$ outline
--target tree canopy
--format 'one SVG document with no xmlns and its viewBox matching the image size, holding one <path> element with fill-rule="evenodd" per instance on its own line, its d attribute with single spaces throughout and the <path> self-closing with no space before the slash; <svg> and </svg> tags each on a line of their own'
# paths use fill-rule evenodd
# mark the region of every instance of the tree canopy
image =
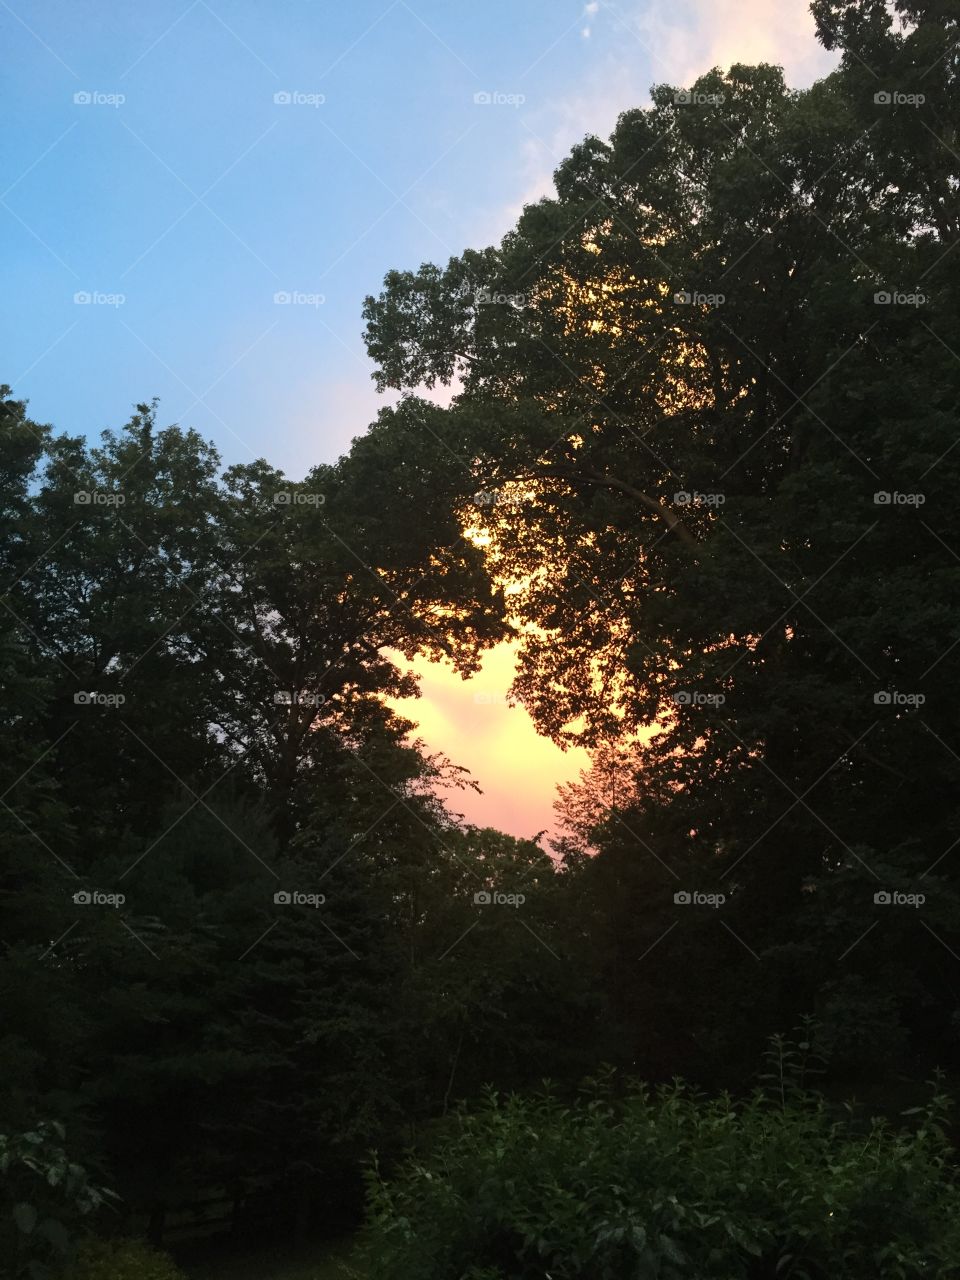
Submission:
<svg viewBox="0 0 960 1280">
<path fill-rule="evenodd" d="M 463 486 L 502 496 L 478 508 L 493 582 L 511 584 L 510 613 L 522 643 L 515 692 L 545 734 L 633 758 L 616 802 L 607 799 L 608 762 L 585 781 L 580 809 L 595 813 L 599 880 L 617 863 L 631 888 L 605 980 L 666 993 L 682 1006 L 704 970 L 674 939 L 651 961 L 646 951 L 677 918 L 672 895 L 692 887 L 726 897 L 713 958 L 728 991 L 712 1021 L 740 1029 L 748 1006 L 791 1010 L 869 1000 L 882 1045 L 909 1029 L 915 1045 L 950 1042 L 958 997 L 951 953 L 960 921 L 951 859 L 956 833 L 959 575 L 951 496 L 958 484 L 956 254 L 958 206 L 955 5 L 815 4 L 820 39 L 843 52 L 841 68 L 803 93 L 787 89 L 779 68 L 738 66 L 705 74 L 688 90 L 654 87 L 651 107 L 623 113 L 609 142 L 587 137 L 556 170 L 556 195 L 529 206 L 499 246 L 387 276 L 381 295 L 366 300 L 367 340 L 380 384 L 412 392 L 440 381 L 457 389 L 438 434 L 464 463 Z M 879 918 L 874 893 L 924 894 L 924 924 L 900 910 Z M 633 1013 L 634 1037 L 647 1037 L 645 997 Z M 897 968 L 907 945 L 916 963 Z"/>
</svg>

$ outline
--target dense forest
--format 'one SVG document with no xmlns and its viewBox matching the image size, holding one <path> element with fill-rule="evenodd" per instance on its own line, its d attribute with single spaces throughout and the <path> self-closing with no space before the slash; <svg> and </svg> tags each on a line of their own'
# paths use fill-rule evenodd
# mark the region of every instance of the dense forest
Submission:
<svg viewBox="0 0 960 1280">
<path fill-rule="evenodd" d="M 555 196 L 528 206 L 502 244 L 389 275 L 363 311 L 378 386 L 403 393 L 340 460 L 292 481 L 265 461 L 225 467 L 212 446 L 150 402 L 95 442 L 37 422 L 9 387 L 0 403 L 0 720 L 0 1008 L 0 1272 L 11 1277 L 168 1275 L 69 1262 L 86 1231 L 178 1250 L 205 1202 L 220 1202 L 233 1239 L 339 1236 L 367 1219 L 371 1274 L 394 1279 L 960 1276 L 960 1217 L 949 1101 L 960 1080 L 960 584 L 958 401 L 960 394 L 960 3 L 954 0 L 814 0 L 820 41 L 843 55 L 837 72 L 799 92 L 770 64 L 708 71 L 689 90 L 655 86 L 650 107 L 625 112 L 609 141 L 587 136 L 555 172 Z M 464 771 L 425 746 L 393 701 L 417 691 L 409 664 L 418 654 L 475 673 L 486 649 L 508 638 L 520 643 L 515 694 L 545 736 L 590 748 L 593 767 L 559 793 L 554 842 L 469 826 L 455 809 Z"/>
</svg>

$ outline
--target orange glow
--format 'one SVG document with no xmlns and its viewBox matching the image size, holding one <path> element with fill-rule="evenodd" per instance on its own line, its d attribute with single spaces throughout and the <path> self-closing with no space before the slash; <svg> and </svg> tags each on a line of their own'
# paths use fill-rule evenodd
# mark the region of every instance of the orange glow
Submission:
<svg viewBox="0 0 960 1280">
<path fill-rule="evenodd" d="M 480 672 L 465 681 L 447 665 L 418 658 L 412 664 L 420 679 L 422 697 L 392 701 L 395 710 L 418 724 L 417 735 L 423 737 L 430 751 L 442 751 L 455 763 L 468 768 L 484 794 L 453 789 L 446 794 L 450 807 L 478 826 L 492 826 L 517 836 L 530 838 L 543 830 L 555 834 L 556 826 L 552 808 L 558 784 L 574 780 L 589 763 L 587 751 L 575 747 L 564 751 L 537 733 L 527 712 L 521 706 L 508 706 L 507 694 L 515 672 L 516 644 L 500 644 L 485 655 Z"/>
</svg>

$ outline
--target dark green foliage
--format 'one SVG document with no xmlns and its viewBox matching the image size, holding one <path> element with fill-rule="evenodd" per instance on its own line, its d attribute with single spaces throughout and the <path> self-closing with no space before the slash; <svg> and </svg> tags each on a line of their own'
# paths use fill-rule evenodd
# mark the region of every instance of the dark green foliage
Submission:
<svg viewBox="0 0 960 1280">
<path fill-rule="evenodd" d="M 431 430 L 470 470 L 452 499 L 491 535 L 490 570 L 521 585 L 509 603 L 522 640 L 515 691 L 544 733 L 598 749 L 598 767 L 567 805 L 573 842 L 602 855 L 579 879 L 595 942 L 591 960 L 629 1063 L 666 1078 L 681 1065 L 698 1078 L 735 1080 L 768 1032 L 815 1007 L 849 1043 L 846 1069 L 914 1074 L 940 1062 L 955 1068 L 960 903 L 954 861 L 960 777 L 960 563 L 952 513 L 960 476 L 956 436 L 960 347 L 957 5 L 863 2 L 814 4 L 822 38 L 844 51 L 841 69 L 802 93 L 788 90 L 778 67 L 736 65 L 704 74 L 685 94 L 657 85 L 649 108 L 624 112 L 608 142 L 588 137 L 557 169 L 555 195 L 528 207 L 501 246 L 386 278 L 383 293 L 366 301 L 367 338 L 380 383 L 407 391 L 459 377 L 458 395 Z M 722 910 L 695 914 L 675 893 L 723 894 Z M 612 796 L 602 752 L 620 744 L 623 787 Z M 873 899 L 876 893 L 926 899 L 918 910 Z M 512 498 L 470 509 L 476 489 Z"/>
<path fill-rule="evenodd" d="M 316 1221 L 322 1203 L 348 1214 L 359 1206 L 359 1165 L 372 1144 L 398 1150 L 420 1123 L 485 1078 L 488 1068 L 469 1056 L 474 1038 L 485 1045 L 488 1065 L 505 1049 L 504 1010 L 484 1008 L 471 973 L 440 962 L 478 917 L 463 878 L 468 859 L 485 859 L 489 883 L 533 859 L 544 883 L 556 876 L 539 848 L 459 829 L 433 791 L 439 782 L 459 783 L 460 771 L 440 757 L 427 757 L 383 698 L 416 691 L 397 655 L 441 651 L 465 671 L 502 631 L 500 598 L 487 589 L 478 550 L 461 538 L 449 507 L 410 524 L 413 482 L 370 446 L 295 485 L 262 461 L 218 476 L 218 456 L 194 432 L 157 427 L 155 406 L 141 405 L 127 427 L 93 447 L 31 424 L 19 402 L 2 401 L 4 487 L 0 529 L 3 758 L 0 824 L 6 847 L 0 882 L 0 1054 L 5 1084 L 0 1119 L 11 1131 L 29 1129 L 39 1115 L 68 1122 L 74 1146 L 107 1166 L 133 1224 L 161 1238 L 170 1209 L 222 1187 L 239 1200 L 277 1187 L 294 1217 Z M 513 949 L 501 947 L 496 927 L 478 933 L 499 964 L 490 992 L 517 987 L 536 941 L 513 923 Z M 531 916 L 549 934 L 556 901 L 547 890 Z M 483 968 L 483 948 L 470 939 L 471 962 Z M 306 907 L 274 895 L 307 894 Z M 560 993 L 573 986 L 557 974 L 550 980 Z"/>
<path fill-rule="evenodd" d="M 838 1119 L 813 1094 L 757 1092 L 738 1104 L 726 1095 L 711 1101 L 677 1084 L 653 1091 L 637 1085 L 615 1100 L 602 1087 L 570 1106 L 547 1094 L 531 1098 L 490 1096 L 481 1108 L 461 1114 L 425 1160 L 412 1163 L 391 1183 L 370 1179 L 371 1214 L 365 1243 L 381 1280 L 445 1280 L 453 1275 L 481 1280 L 580 1280 L 685 1280 L 726 1280 L 787 1276 L 802 1280 L 955 1275 L 960 1248 L 960 1194 L 944 1133 L 948 1100 L 937 1094 L 910 1132 L 848 1114 Z"/>
<path fill-rule="evenodd" d="M 133 1240 L 101 1241 L 92 1238 L 81 1244 L 75 1261 L 66 1273 L 62 1280 L 184 1280 L 183 1274 L 166 1255 L 154 1251 Z"/>
<path fill-rule="evenodd" d="M 78 1230 L 115 1196 L 93 1182 L 84 1168 L 72 1160 L 65 1147 L 66 1134 L 58 1122 L 41 1122 L 31 1131 L 0 1136 L 0 1274 L 13 1280 L 53 1280 L 73 1256 Z"/>
</svg>

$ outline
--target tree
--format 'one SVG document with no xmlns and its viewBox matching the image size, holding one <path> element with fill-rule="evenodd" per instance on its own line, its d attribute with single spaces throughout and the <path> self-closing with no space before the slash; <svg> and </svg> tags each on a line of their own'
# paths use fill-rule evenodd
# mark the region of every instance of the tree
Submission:
<svg viewBox="0 0 960 1280">
<path fill-rule="evenodd" d="M 889 957 L 909 945 L 914 962 L 896 986 L 898 1015 L 920 1045 L 950 1056 L 957 989 L 949 953 L 960 937 L 960 914 L 944 856 L 956 830 L 959 561 L 947 509 L 959 479 L 952 427 L 958 393 L 951 229 L 957 213 L 956 161 L 947 134 L 924 148 L 922 163 L 899 163 L 915 134 L 952 121 L 952 55 L 930 72 L 928 113 L 864 95 L 866 53 L 882 51 L 895 88 L 926 55 L 948 50 L 954 20 L 942 6 L 899 7 L 919 25 L 904 39 L 890 34 L 875 6 L 816 6 L 850 51 L 842 69 L 802 94 L 788 91 L 777 68 L 736 66 L 702 76 L 688 92 L 658 85 L 650 109 L 625 112 L 608 144 L 589 137 L 556 170 L 556 196 L 528 207 L 499 247 L 388 276 L 381 296 L 366 300 L 367 338 L 380 385 L 408 389 L 458 379 L 462 386 L 436 433 L 471 471 L 447 499 L 465 514 L 471 488 L 501 496 L 472 513 L 488 534 L 491 578 L 516 585 L 510 603 L 523 639 L 515 691 L 544 733 L 596 747 L 655 732 L 635 753 L 644 791 L 606 828 L 608 840 L 663 878 L 655 935 L 685 920 L 670 901 L 678 874 L 704 892 L 726 887 L 728 925 L 754 975 L 730 974 L 757 1037 L 813 1003 L 834 1000 L 838 963 L 866 978 L 876 1001 L 889 1000 Z M 928 931 L 901 911 L 880 916 L 874 892 L 918 893 L 923 880 L 935 909 Z M 665 942 L 675 966 L 707 970 L 710 956 L 678 952 Z M 622 939 L 628 955 L 642 956 L 647 921 Z M 721 1030 L 727 1002 L 709 1023 Z M 650 903 L 633 899 L 635 921 Z"/>
<path fill-rule="evenodd" d="M 0 709 L 11 750 L 2 763 L 4 831 L 12 855 L 2 869 L 0 998 L 10 1017 L 0 1043 L 8 1084 L 3 1117 L 12 1132 L 45 1119 L 69 1122 L 72 1144 L 110 1172 L 130 1221 L 145 1217 L 159 1242 L 172 1210 L 211 1189 L 227 1189 L 239 1206 L 258 1194 L 288 1199 L 302 1224 L 319 1211 L 356 1213 L 361 1199 L 359 1167 L 374 1143 L 392 1152 L 478 1078 L 459 1057 L 472 1000 L 482 1004 L 477 974 L 447 966 L 443 998 L 429 985 L 477 908 L 456 898 L 468 841 L 436 794 L 439 783 L 465 785 L 462 770 L 426 750 L 384 699 L 417 691 L 403 660 L 425 651 L 473 671 L 482 649 L 504 634 L 502 594 L 488 585 L 481 552 L 450 509 L 433 503 L 415 523 L 406 519 L 430 476 L 396 435 L 422 436 L 424 414 L 403 404 L 348 457 L 294 484 L 262 460 L 221 474 L 219 456 L 195 432 L 157 425 L 156 405 L 141 404 L 126 427 L 94 446 L 29 422 L 23 404 L 2 401 L 5 474 L 0 546 L 6 588 L 0 643 L 5 678 Z M 513 950 L 496 951 L 502 989 L 539 980 L 517 970 L 531 958 L 516 929 Z M 502 1010 L 484 1007 L 472 1030 L 482 1046 L 492 1017 L 505 1047 Z M 552 869 L 541 849 L 529 849 L 543 876 Z"/>
</svg>

